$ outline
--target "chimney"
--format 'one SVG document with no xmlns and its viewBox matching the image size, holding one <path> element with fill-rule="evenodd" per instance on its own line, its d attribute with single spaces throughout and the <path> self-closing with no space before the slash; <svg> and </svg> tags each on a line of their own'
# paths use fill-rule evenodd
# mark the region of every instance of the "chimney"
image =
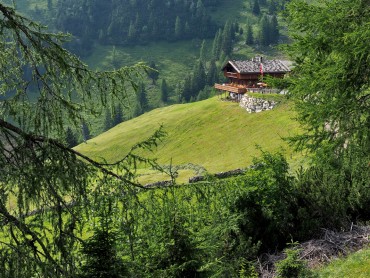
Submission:
<svg viewBox="0 0 370 278">
<path fill-rule="evenodd" d="M 257 56 L 253 59 L 252 60 L 252 61 L 258 63 L 262 63 L 263 61 L 263 57 L 261 56 Z"/>
</svg>

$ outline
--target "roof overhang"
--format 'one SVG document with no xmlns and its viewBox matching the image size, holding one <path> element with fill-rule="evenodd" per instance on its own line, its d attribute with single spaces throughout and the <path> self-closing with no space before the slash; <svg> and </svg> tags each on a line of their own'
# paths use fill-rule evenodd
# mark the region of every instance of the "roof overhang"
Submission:
<svg viewBox="0 0 370 278">
<path fill-rule="evenodd" d="M 227 62 L 222 69 L 224 71 L 226 67 L 230 64 L 239 74 L 240 72 L 240 71 L 237 66 L 233 63 L 233 60 L 232 62 L 231 60 Z"/>
</svg>

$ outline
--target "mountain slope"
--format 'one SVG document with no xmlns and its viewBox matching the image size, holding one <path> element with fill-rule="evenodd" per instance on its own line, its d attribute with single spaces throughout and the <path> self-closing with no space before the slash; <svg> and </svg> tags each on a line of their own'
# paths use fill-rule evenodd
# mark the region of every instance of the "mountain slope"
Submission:
<svg viewBox="0 0 370 278">
<path fill-rule="evenodd" d="M 159 126 L 163 123 L 167 136 L 153 155 L 158 158 L 159 163 L 166 165 L 170 164 L 179 165 L 190 163 L 203 166 L 211 173 L 249 166 L 252 161 L 252 157 L 257 155 L 261 152 L 256 148 L 257 143 L 264 150 L 273 151 L 285 148 L 287 156 L 292 156 L 292 151 L 281 138 L 294 134 L 299 131 L 298 123 L 293 120 L 294 114 L 291 108 L 291 104 L 285 100 L 273 110 L 254 114 L 249 114 L 236 103 L 222 101 L 215 97 L 204 101 L 194 103 L 173 105 L 168 107 L 156 109 L 132 120 L 123 123 L 77 147 L 78 151 L 98 159 L 103 158 L 111 162 L 117 160 L 128 152 L 129 148 L 136 143 L 150 136 Z"/>
</svg>

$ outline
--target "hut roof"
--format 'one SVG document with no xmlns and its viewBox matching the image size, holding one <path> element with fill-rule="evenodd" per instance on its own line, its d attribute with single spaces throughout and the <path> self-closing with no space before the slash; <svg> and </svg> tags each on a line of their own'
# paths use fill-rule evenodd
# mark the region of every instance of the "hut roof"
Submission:
<svg viewBox="0 0 370 278">
<path fill-rule="evenodd" d="M 227 63 L 223 68 L 224 69 L 230 64 L 236 71 L 242 74 L 245 73 L 260 73 L 260 68 L 262 63 L 263 72 L 266 73 L 285 73 L 290 71 L 290 70 L 282 61 L 278 60 L 268 60 L 264 59 L 261 57 L 256 57 L 251 60 L 232 60 Z"/>
</svg>

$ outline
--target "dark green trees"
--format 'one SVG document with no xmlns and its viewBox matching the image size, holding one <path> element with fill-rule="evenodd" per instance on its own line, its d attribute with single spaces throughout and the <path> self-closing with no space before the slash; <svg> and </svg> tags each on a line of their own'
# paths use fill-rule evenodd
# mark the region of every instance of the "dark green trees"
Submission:
<svg viewBox="0 0 370 278">
<path fill-rule="evenodd" d="M 340 226 L 343 220 L 349 218 L 354 221 L 359 218 L 369 219 L 370 213 L 369 209 L 370 191 L 368 185 L 370 181 L 369 169 L 370 153 L 370 128 L 370 86 L 368 62 L 370 58 L 370 9 L 369 2 L 362 0 L 336 0 L 320 2 L 320 5 L 308 4 L 304 1 L 292 1 L 288 6 L 288 22 L 295 42 L 288 47 L 290 55 L 295 62 L 293 73 L 288 80 L 289 95 L 295 100 L 299 120 L 305 128 L 302 135 L 291 138 L 298 149 L 309 149 L 314 155 L 313 166 L 301 174 L 301 187 L 307 192 L 302 192 L 302 199 L 308 198 L 307 203 L 312 203 L 313 196 L 330 195 L 329 199 L 317 198 L 316 205 L 302 212 L 302 219 L 311 219 L 306 224 L 306 230 L 312 229 L 314 222 L 317 226 L 324 225 Z M 320 211 L 321 224 L 313 221 L 312 212 L 316 215 Z M 311 194 L 306 193 L 313 190 Z"/>
<path fill-rule="evenodd" d="M 139 44 L 151 41 L 163 40 L 172 41 L 176 40 L 197 38 L 201 39 L 213 36 L 216 30 L 216 24 L 211 20 L 206 7 L 216 4 L 206 1 L 196 0 L 192 1 L 182 0 L 172 1 L 161 0 L 149 1 L 143 0 L 117 1 L 109 0 L 102 2 L 97 1 L 75 0 L 66 0 L 58 2 L 56 21 L 56 25 L 60 30 L 67 31 L 85 41 L 89 40 L 91 41 L 98 40 L 102 43 L 127 44 Z"/>
<path fill-rule="evenodd" d="M 308 127 L 306 134 L 300 138 L 305 145 L 314 148 L 326 143 L 342 151 L 349 151 L 355 148 L 360 148 L 364 154 L 368 154 L 369 150 L 370 96 L 370 87 L 368 62 L 370 58 L 370 31 L 368 27 L 370 23 L 370 7 L 367 0 L 336 0 L 334 1 L 325 1 L 324 5 L 309 5 L 299 1 L 294 1 L 288 5 L 289 23 L 295 42 L 288 48 L 296 65 L 289 90 L 296 100 L 301 122 Z"/>
<path fill-rule="evenodd" d="M 278 42 L 279 38 L 279 33 L 278 24 L 276 16 L 263 15 L 261 19 L 260 26 L 260 32 L 259 39 L 261 44 L 265 46 L 267 46 L 271 44 L 275 44 Z"/>
<path fill-rule="evenodd" d="M 157 67 L 154 61 L 151 61 L 149 64 L 150 69 L 148 71 L 148 77 L 152 80 L 152 84 L 154 85 L 159 76 L 159 72 Z"/>
<path fill-rule="evenodd" d="M 78 130 L 83 122 L 87 126 L 86 116 L 100 115 L 105 105 L 113 106 L 116 101 L 125 99 L 132 80 L 144 69 L 140 65 L 109 72 L 91 71 L 76 57 L 61 46 L 66 36 L 52 34 L 46 31 L 37 24 L 20 15 L 13 9 L 0 3 L 0 74 L 2 82 L 0 94 L 0 215 L 2 220 L 0 250 L 1 273 L 11 273 L 19 277 L 75 277 L 78 271 L 74 256 L 79 244 L 79 238 L 86 222 L 81 221 L 94 204 L 94 200 L 87 201 L 88 193 L 95 190 L 97 184 L 109 186 L 109 181 L 118 179 L 124 184 L 132 184 L 124 177 L 111 172 L 111 168 L 73 150 L 65 144 L 67 126 Z M 15 201 L 9 206 L 9 196 Z M 84 139 L 89 139 L 87 130 Z M 34 96 L 34 102 L 27 101 Z M 33 69 L 28 74 L 26 69 Z"/>
<path fill-rule="evenodd" d="M 167 102 L 168 100 L 169 89 L 167 83 L 165 79 L 162 79 L 161 86 L 160 85 L 161 95 L 161 99 L 163 102 Z"/>
<path fill-rule="evenodd" d="M 94 232 L 93 236 L 86 241 L 83 245 L 82 251 L 84 262 L 81 268 L 81 273 L 77 278 L 89 278 L 93 277 L 100 278 L 120 278 L 127 277 L 127 271 L 123 263 L 122 259 L 120 259 L 117 253 L 116 246 L 116 234 L 109 230 L 102 228 L 96 228 Z"/>
</svg>

